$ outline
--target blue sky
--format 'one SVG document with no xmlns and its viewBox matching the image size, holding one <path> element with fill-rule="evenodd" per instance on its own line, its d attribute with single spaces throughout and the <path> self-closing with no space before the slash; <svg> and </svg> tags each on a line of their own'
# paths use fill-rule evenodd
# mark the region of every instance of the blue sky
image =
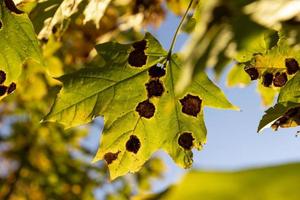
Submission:
<svg viewBox="0 0 300 200">
<path fill-rule="evenodd" d="M 270 129 L 265 129 L 260 135 L 256 132 L 258 124 L 266 108 L 262 107 L 258 93 L 256 91 L 256 84 L 254 81 L 249 87 L 243 88 L 227 88 L 225 82 L 228 68 L 218 83 L 217 83 L 233 103 L 241 108 L 241 112 L 235 111 L 220 110 L 205 108 L 205 120 L 208 131 L 208 136 L 207 143 L 202 151 L 195 151 L 193 168 L 209 170 L 235 170 L 253 167 L 272 165 L 289 162 L 296 162 L 300 160 L 300 153 L 299 149 L 300 143 L 300 137 L 295 137 L 298 128 L 286 129 L 281 129 L 277 132 L 274 132 Z M 159 40 L 166 49 L 168 49 L 172 37 L 180 19 L 169 13 L 166 20 L 158 30 L 149 29 Z M 167 185 L 175 182 L 187 171 L 176 166 L 168 155 L 161 151 L 155 154 L 160 156 L 165 160 L 168 169 L 165 180 L 155 182 L 155 191 L 160 190 Z M 97 148 L 98 143 L 96 144 L 100 135 L 99 126 L 92 131 L 91 136 L 84 144 Z M 187 38 L 184 34 L 179 36 L 175 48 L 176 52 L 180 50 Z"/>
</svg>

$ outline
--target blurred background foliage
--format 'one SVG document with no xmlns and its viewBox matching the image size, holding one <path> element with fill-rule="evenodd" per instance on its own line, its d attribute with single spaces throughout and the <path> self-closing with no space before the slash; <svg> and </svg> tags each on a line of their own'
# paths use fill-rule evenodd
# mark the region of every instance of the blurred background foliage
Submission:
<svg viewBox="0 0 300 200">
<path fill-rule="evenodd" d="M 96 44 L 112 40 L 123 42 L 135 41 L 143 36 L 142 32 L 149 27 L 159 27 L 168 12 L 172 12 L 176 15 L 182 15 L 187 7 L 189 0 L 75 0 L 15 0 L 18 8 L 28 13 L 38 36 L 44 57 L 44 65 L 38 64 L 30 60 L 24 64 L 22 76 L 17 85 L 18 91 L 3 100 L 0 105 L 0 200 L 31 199 L 97 199 L 98 190 L 102 199 L 129 199 L 133 194 L 150 192 L 153 178 L 163 178 L 164 165 L 159 158 L 152 158 L 139 173 L 120 178 L 112 183 L 108 182 L 108 175 L 104 163 L 90 164 L 96 149 L 88 149 L 80 143 L 88 135 L 92 126 L 100 126 L 95 123 L 66 131 L 59 124 L 39 123 L 42 118 L 48 111 L 61 84 L 53 78 L 79 69 L 85 66 L 93 66 L 98 60 L 94 48 Z M 254 52 L 267 50 L 269 42 L 267 35 L 275 31 L 282 32 L 289 50 L 297 51 L 299 47 L 300 2 L 296 0 L 211 0 L 207 1 L 195 1 L 194 8 L 182 30 L 191 36 L 182 52 L 185 66 L 180 87 L 184 87 L 193 76 L 206 68 L 212 68 L 217 80 L 228 66 L 232 66 L 227 79 L 228 87 L 250 85 L 250 78 L 239 64 L 252 59 Z M 162 194 L 164 199 L 196 199 L 200 196 L 212 195 L 210 199 L 238 199 L 245 194 L 263 194 L 251 199 L 284 199 L 285 194 L 296 194 L 299 165 L 295 164 L 276 168 L 255 170 L 235 173 L 193 172 L 189 173 L 179 186 L 174 186 Z M 277 88 L 264 88 L 258 81 L 258 89 L 264 105 L 272 105 L 277 92 Z M 273 190 L 282 191 L 282 196 L 268 196 Z M 162 196 L 154 196 L 159 200 Z M 232 59 L 237 57 L 237 62 Z"/>
</svg>

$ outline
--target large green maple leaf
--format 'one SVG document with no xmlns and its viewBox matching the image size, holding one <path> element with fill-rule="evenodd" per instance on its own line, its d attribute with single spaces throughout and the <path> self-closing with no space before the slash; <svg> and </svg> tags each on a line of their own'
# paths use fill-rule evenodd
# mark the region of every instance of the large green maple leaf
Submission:
<svg viewBox="0 0 300 200">
<path fill-rule="evenodd" d="M 205 73 L 199 73 L 187 89 L 179 94 L 175 94 L 174 87 L 179 77 L 181 69 L 181 61 L 176 54 L 167 60 L 168 54 L 154 37 L 147 33 L 143 40 L 132 44 L 122 44 L 110 42 L 96 46 L 99 56 L 105 61 L 103 66 L 86 68 L 74 73 L 63 76 L 58 79 L 63 82 L 63 86 L 50 113 L 46 116 L 46 120 L 59 122 L 68 127 L 79 125 L 90 121 L 97 116 L 104 116 L 105 123 L 100 146 L 94 161 L 105 159 L 108 165 L 112 179 L 130 172 L 136 172 L 148 160 L 155 151 L 163 149 L 170 155 L 177 164 L 185 168 L 190 167 L 192 163 L 192 148 L 201 149 L 206 140 L 206 130 L 203 117 L 203 107 L 206 106 L 225 109 L 237 109 L 226 98 L 222 91 L 210 80 Z"/>
<path fill-rule="evenodd" d="M 4 84 L 16 81 L 20 75 L 22 71 L 22 65 L 24 61 L 30 58 L 39 61 L 41 60 L 41 53 L 33 26 L 28 16 L 21 11 L 16 8 L 12 0 L 4 0 L 0 2 L 0 42 L 1 46 L 0 51 L 0 69 L 6 73 L 6 80 Z"/>
</svg>

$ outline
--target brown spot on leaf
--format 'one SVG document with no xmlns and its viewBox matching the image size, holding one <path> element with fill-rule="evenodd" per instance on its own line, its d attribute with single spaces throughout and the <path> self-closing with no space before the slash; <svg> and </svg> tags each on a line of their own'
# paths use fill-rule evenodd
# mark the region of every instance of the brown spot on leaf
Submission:
<svg viewBox="0 0 300 200">
<path fill-rule="evenodd" d="M 7 91 L 7 86 L 1 85 L 0 86 L 0 96 L 3 96 Z"/>
<path fill-rule="evenodd" d="M 271 126 L 276 132 L 280 126 L 282 128 L 290 127 L 292 121 L 297 121 L 299 119 L 300 115 L 300 107 L 295 107 L 297 108 L 292 108 L 288 110 L 285 114 L 274 122 Z"/>
<path fill-rule="evenodd" d="M 263 79 L 262 83 L 265 87 L 269 87 L 272 83 L 273 79 L 273 74 L 271 73 L 266 73 L 263 75 Z"/>
<path fill-rule="evenodd" d="M 11 0 L 4 0 L 6 6 L 10 11 L 15 13 L 17 14 L 21 14 L 24 12 L 20 10 L 16 7 L 16 6 L 14 2 Z"/>
<path fill-rule="evenodd" d="M 16 87 L 16 83 L 12 82 L 9 86 L 7 92 L 9 94 L 10 94 L 15 91 Z"/>
<path fill-rule="evenodd" d="M 178 144 L 183 148 L 186 150 L 191 150 L 193 145 L 194 137 L 193 139 L 192 133 L 185 132 L 181 134 L 178 139 Z"/>
<path fill-rule="evenodd" d="M 139 113 L 140 117 L 148 118 L 148 119 L 152 117 L 153 117 L 153 116 L 155 112 L 155 106 L 150 102 L 148 101 L 150 100 L 146 100 L 144 101 L 139 103 L 136 108 L 136 111 Z"/>
<path fill-rule="evenodd" d="M 57 29 L 56 25 L 54 27 L 53 25 L 51 32 L 52 30 L 53 35 L 54 34 L 56 33 L 58 29 Z"/>
<path fill-rule="evenodd" d="M 121 152 L 119 151 L 115 153 L 109 152 L 104 155 L 104 159 L 107 163 L 108 165 L 112 163 L 112 162 L 118 158 L 118 154 Z"/>
<path fill-rule="evenodd" d="M 6 73 L 4 71 L 0 70 L 0 84 L 3 84 L 5 82 L 6 78 Z"/>
<path fill-rule="evenodd" d="M 128 63 L 132 66 L 137 67 L 141 67 L 146 64 L 147 58 L 147 57 L 144 52 L 144 51 L 139 50 L 136 50 L 132 51 L 129 55 L 128 59 Z"/>
<path fill-rule="evenodd" d="M 287 77 L 286 73 L 278 73 L 280 72 L 276 73 L 274 78 L 273 81 L 273 85 L 276 87 L 281 87 L 285 85 L 287 81 Z"/>
<path fill-rule="evenodd" d="M 151 77 L 154 78 L 159 78 L 165 75 L 166 73 L 164 68 L 156 65 L 155 65 L 151 67 L 148 72 Z"/>
<path fill-rule="evenodd" d="M 246 73 L 250 76 L 251 80 L 255 80 L 258 79 L 259 75 L 259 74 L 258 70 L 254 67 L 250 67 L 246 69 L 245 68 Z"/>
<path fill-rule="evenodd" d="M 285 65 L 287 69 L 287 73 L 290 75 L 295 74 L 299 69 L 299 65 L 296 59 L 292 58 L 286 58 L 285 61 Z"/>
<path fill-rule="evenodd" d="M 135 49 L 136 50 L 144 51 L 146 48 L 146 44 L 147 44 L 146 40 L 143 40 L 133 43 L 133 46 Z"/>
<path fill-rule="evenodd" d="M 197 116 L 201 109 L 201 105 L 202 101 L 198 96 L 194 96 L 189 94 L 182 99 L 180 99 L 180 102 L 182 106 L 182 112 L 188 115 L 191 115 L 197 117 Z"/>
<path fill-rule="evenodd" d="M 127 151 L 132 152 L 136 154 L 140 148 L 141 145 L 140 141 L 137 136 L 133 135 L 131 135 L 129 139 L 126 143 L 126 147 Z"/>
<path fill-rule="evenodd" d="M 159 97 L 160 96 L 163 94 L 164 90 L 163 84 L 158 80 L 152 80 L 148 83 L 146 83 L 146 90 L 147 88 L 148 96 L 149 98 L 153 96 Z"/>
</svg>

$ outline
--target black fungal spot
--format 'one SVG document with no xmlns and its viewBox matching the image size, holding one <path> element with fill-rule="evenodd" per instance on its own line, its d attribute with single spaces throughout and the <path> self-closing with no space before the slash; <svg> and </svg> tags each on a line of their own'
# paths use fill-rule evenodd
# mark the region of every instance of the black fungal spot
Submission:
<svg viewBox="0 0 300 200">
<path fill-rule="evenodd" d="M 3 84 L 5 82 L 6 78 L 6 73 L 4 71 L 0 70 L 0 84 Z"/>
<path fill-rule="evenodd" d="M 128 63 L 132 66 L 137 67 L 141 67 L 146 64 L 147 58 L 147 57 L 144 52 L 145 51 L 135 50 L 133 51 L 129 54 Z"/>
<path fill-rule="evenodd" d="M 166 73 L 164 68 L 163 70 L 163 68 L 156 65 L 155 65 L 151 67 L 148 72 L 149 73 L 149 77 L 150 76 L 153 78 L 159 78 L 165 75 Z"/>
<path fill-rule="evenodd" d="M 263 79 L 262 83 L 265 87 L 269 87 L 272 83 L 273 79 L 273 74 L 271 73 L 266 73 L 263 75 Z"/>
<path fill-rule="evenodd" d="M 118 158 L 118 154 L 121 152 L 119 151 L 115 153 L 109 152 L 104 155 L 104 159 L 107 163 L 108 165 L 112 163 L 112 162 Z"/>
<path fill-rule="evenodd" d="M 7 94 L 10 94 L 15 91 L 16 87 L 16 85 L 13 81 L 9 86 L 7 90 Z"/>
<path fill-rule="evenodd" d="M 181 134 L 178 139 L 178 144 L 183 148 L 186 150 L 191 150 L 193 145 L 194 137 L 193 139 L 192 133 L 185 132 Z"/>
<path fill-rule="evenodd" d="M 2 24 L 3 26 L 1 19 L 0 21 L 0 29 L 2 28 Z"/>
<path fill-rule="evenodd" d="M 129 139 L 126 143 L 126 150 L 130 152 L 132 152 L 136 154 L 140 148 L 141 144 L 140 141 L 137 136 L 133 135 L 131 135 Z"/>
<path fill-rule="evenodd" d="M 4 0 L 6 7 L 12 12 L 17 13 L 15 14 L 20 14 L 24 13 L 24 12 L 18 9 L 12 0 Z"/>
<path fill-rule="evenodd" d="M 273 81 L 273 85 L 276 87 L 281 87 L 285 85 L 287 81 L 287 77 L 286 73 L 278 73 L 280 72 L 276 73 L 274 78 Z"/>
<path fill-rule="evenodd" d="M 7 91 L 7 86 L 1 85 L 0 86 L 0 96 L 3 96 Z"/>
<path fill-rule="evenodd" d="M 151 98 L 153 96 L 159 97 L 160 96 L 163 94 L 164 90 L 163 84 L 158 80 L 152 80 L 148 83 L 146 83 L 146 88 L 148 93 L 148 97 Z"/>
<path fill-rule="evenodd" d="M 197 117 L 197 116 L 201 109 L 201 105 L 202 101 L 198 96 L 194 96 L 189 94 L 182 99 L 180 99 L 180 102 L 182 106 L 182 111 L 183 113 Z"/>
<path fill-rule="evenodd" d="M 259 74 L 258 70 L 254 67 L 250 67 L 250 68 L 245 69 L 246 73 L 250 76 L 251 80 L 254 80 L 258 79 L 259 75 Z"/>
<path fill-rule="evenodd" d="M 146 44 L 147 44 L 146 40 L 143 40 L 133 43 L 133 46 L 135 49 L 136 50 L 144 51 L 146 48 Z"/>
<path fill-rule="evenodd" d="M 136 110 L 139 114 L 140 116 L 148 119 L 152 117 L 153 117 L 153 116 L 155 112 L 155 106 L 150 102 L 148 101 L 150 100 L 146 100 L 142 102 L 141 102 L 137 105 Z"/>
<path fill-rule="evenodd" d="M 296 60 L 293 58 L 286 58 L 285 61 L 285 65 L 287 69 L 287 73 L 290 75 L 295 74 L 299 69 L 299 65 L 297 61 L 298 60 Z"/>
</svg>

